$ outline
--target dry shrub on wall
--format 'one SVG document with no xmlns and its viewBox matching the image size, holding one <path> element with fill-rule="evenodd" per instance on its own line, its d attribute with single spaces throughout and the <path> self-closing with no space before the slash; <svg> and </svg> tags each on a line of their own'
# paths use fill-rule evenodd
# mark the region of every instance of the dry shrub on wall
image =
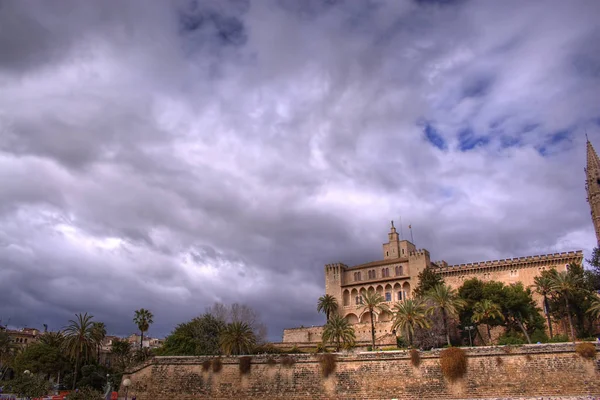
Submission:
<svg viewBox="0 0 600 400">
<path fill-rule="evenodd" d="M 268 356 L 266 360 L 266 364 L 270 366 L 276 365 L 276 360 L 272 357 Z"/>
<path fill-rule="evenodd" d="M 251 367 L 251 363 L 252 357 L 248 356 L 244 356 L 239 358 L 239 369 L 241 374 L 246 374 L 250 372 Z"/>
<path fill-rule="evenodd" d="M 529 354 L 528 353 L 525 357 L 527 362 L 530 362 L 532 360 L 532 356 Z"/>
<path fill-rule="evenodd" d="M 222 367 L 222 362 L 220 358 L 221 357 L 213 359 L 212 364 L 212 368 L 214 373 L 217 373 L 221 371 Z"/>
<path fill-rule="evenodd" d="M 503 363 L 503 359 L 499 356 L 497 356 L 496 359 L 496 364 L 497 366 L 501 366 Z"/>
<path fill-rule="evenodd" d="M 206 372 L 210 369 L 211 365 L 211 360 L 205 360 L 204 362 L 203 360 L 202 367 L 203 371 Z"/>
<path fill-rule="evenodd" d="M 575 350 L 578 355 L 584 358 L 589 359 L 594 359 L 596 356 L 596 348 L 594 344 L 590 343 L 579 343 L 578 345 L 577 343 Z"/>
<path fill-rule="evenodd" d="M 319 357 L 319 361 L 321 368 L 322 375 L 326 378 L 327 377 L 332 373 L 333 373 L 336 367 L 336 356 L 333 354 L 327 353 L 325 354 L 324 354 Z"/>
<path fill-rule="evenodd" d="M 443 375 L 451 381 L 458 379 L 464 376 L 467 370 L 467 356 L 464 350 L 455 347 L 451 347 L 442 351 L 440 355 L 440 364 Z"/>
<path fill-rule="evenodd" d="M 410 352 L 410 357 L 411 363 L 413 366 L 418 368 L 421 362 L 421 359 L 419 351 L 415 349 L 411 349 Z"/>
<path fill-rule="evenodd" d="M 280 361 L 282 365 L 288 367 L 292 366 L 295 362 L 294 358 L 289 356 L 290 355 L 285 355 L 281 357 L 281 361 Z"/>
</svg>

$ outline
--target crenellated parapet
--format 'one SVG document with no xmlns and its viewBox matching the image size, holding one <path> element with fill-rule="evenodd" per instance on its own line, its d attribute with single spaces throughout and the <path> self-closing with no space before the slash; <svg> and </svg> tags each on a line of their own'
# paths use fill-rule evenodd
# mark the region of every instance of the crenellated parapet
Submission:
<svg viewBox="0 0 600 400">
<path fill-rule="evenodd" d="M 417 250 L 409 252 L 409 258 L 415 258 L 430 257 L 430 254 L 428 250 L 424 249 L 417 249 Z"/>
<path fill-rule="evenodd" d="M 348 267 L 346 264 L 338 262 L 339 263 L 334 263 L 326 264 L 325 267 L 325 271 L 336 269 L 342 270 L 346 270 Z"/>
<path fill-rule="evenodd" d="M 431 263 L 438 273 L 443 275 L 447 273 L 453 273 L 459 271 L 473 271 L 510 268 L 524 268 L 540 266 L 568 264 L 574 263 L 581 264 L 584 258 L 582 250 L 573 251 L 541 255 L 503 259 L 479 262 L 458 264 L 449 266 L 444 262 Z"/>
</svg>

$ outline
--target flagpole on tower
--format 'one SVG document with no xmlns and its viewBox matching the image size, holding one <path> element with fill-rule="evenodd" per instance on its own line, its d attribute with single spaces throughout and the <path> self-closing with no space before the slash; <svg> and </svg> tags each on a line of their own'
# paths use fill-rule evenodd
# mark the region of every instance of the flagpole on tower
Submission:
<svg viewBox="0 0 600 400">
<path fill-rule="evenodd" d="M 408 227 L 409 228 L 411 236 L 411 241 L 414 245 L 414 240 L 413 235 L 412 226 L 410 223 Z"/>
</svg>

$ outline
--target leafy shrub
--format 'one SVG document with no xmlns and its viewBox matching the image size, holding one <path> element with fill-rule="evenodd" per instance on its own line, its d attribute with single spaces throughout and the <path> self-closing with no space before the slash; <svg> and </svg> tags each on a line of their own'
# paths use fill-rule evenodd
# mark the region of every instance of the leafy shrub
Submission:
<svg viewBox="0 0 600 400">
<path fill-rule="evenodd" d="M 411 349 L 410 351 L 410 355 L 411 363 L 413 366 L 418 368 L 421 362 L 421 359 L 419 351 L 415 349 Z"/>
<path fill-rule="evenodd" d="M 452 381 L 463 377 L 467 370 L 467 356 L 464 350 L 455 347 L 451 347 L 442 351 L 440 355 L 440 364 L 443 375 L 448 379 Z"/>
<path fill-rule="evenodd" d="M 499 356 L 497 356 L 496 359 L 496 364 L 497 366 L 501 366 L 503 363 L 503 359 Z"/>
<path fill-rule="evenodd" d="M 326 352 L 326 348 L 324 344 L 322 343 L 318 343 L 316 346 L 316 352 L 319 353 Z"/>
<path fill-rule="evenodd" d="M 323 377 L 327 377 L 332 373 L 333 373 L 336 367 L 336 356 L 333 354 L 324 354 L 319 357 L 319 361 L 321 368 L 321 370 Z"/>
<path fill-rule="evenodd" d="M 214 373 L 217 373 L 221 371 L 222 367 L 222 362 L 220 357 L 213 359 L 212 364 L 212 369 Z"/>
<path fill-rule="evenodd" d="M 282 350 L 276 347 L 269 343 L 261 345 L 255 347 L 253 353 L 256 354 L 278 354 L 282 353 Z"/>
<path fill-rule="evenodd" d="M 407 344 L 407 343 L 403 336 L 397 336 L 396 339 L 396 344 L 398 348 L 404 348 L 408 347 Z"/>
<path fill-rule="evenodd" d="M 547 343 L 549 339 L 545 331 L 540 329 L 536 329 L 530 336 L 531 342 L 534 343 L 539 343 L 537 342 L 543 343 Z"/>
<path fill-rule="evenodd" d="M 282 365 L 288 367 L 292 366 L 295 362 L 294 358 L 288 355 L 285 355 L 281 357 L 281 361 L 280 361 Z"/>
<path fill-rule="evenodd" d="M 248 356 L 244 356 L 239 358 L 239 369 L 241 374 L 246 374 L 250 372 L 251 367 L 251 363 L 252 357 Z"/>
<path fill-rule="evenodd" d="M 71 393 L 65 398 L 68 400 L 103 400 L 103 395 L 101 392 L 89 387 L 84 387 L 76 392 Z"/>
<path fill-rule="evenodd" d="M 373 349 L 372 345 L 368 345 L 367 347 L 367 351 L 373 351 Z"/>
<path fill-rule="evenodd" d="M 548 343 L 555 343 L 568 342 L 570 341 L 569 337 L 565 334 L 558 334 L 560 335 L 556 335 L 552 338 L 548 340 Z"/>
<path fill-rule="evenodd" d="M 34 374 L 20 374 L 12 380 L 8 381 L 5 386 L 10 387 L 12 392 L 13 392 L 21 397 L 40 397 L 47 394 L 50 388 L 50 383 L 42 377 Z"/>
<path fill-rule="evenodd" d="M 577 343 L 575 350 L 577 354 L 578 354 L 582 357 L 588 359 L 594 359 L 596 356 L 596 348 L 594 344 L 590 343 L 579 343 L 578 345 Z"/>
<path fill-rule="evenodd" d="M 211 366 L 211 360 L 205 360 L 204 362 L 203 360 L 202 367 L 203 371 L 205 372 L 209 371 L 209 370 Z"/>
<path fill-rule="evenodd" d="M 273 357 L 269 356 L 266 360 L 266 364 L 271 366 L 276 365 L 276 361 Z"/>
<path fill-rule="evenodd" d="M 299 354 L 304 353 L 296 346 L 295 346 L 290 349 L 291 350 L 286 351 L 287 354 Z"/>
<path fill-rule="evenodd" d="M 525 343 L 526 341 L 522 337 L 515 334 L 506 333 L 498 338 L 498 345 L 520 345 Z"/>
</svg>

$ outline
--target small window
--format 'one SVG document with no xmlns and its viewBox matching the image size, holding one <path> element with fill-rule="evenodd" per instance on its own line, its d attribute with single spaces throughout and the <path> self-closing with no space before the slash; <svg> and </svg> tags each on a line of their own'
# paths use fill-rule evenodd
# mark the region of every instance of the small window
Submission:
<svg viewBox="0 0 600 400">
<path fill-rule="evenodd" d="M 389 256 L 389 251 L 386 251 L 386 256 Z"/>
<path fill-rule="evenodd" d="M 385 300 L 386 302 L 390 302 L 392 299 L 391 293 L 390 292 L 386 292 L 385 295 Z"/>
<path fill-rule="evenodd" d="M 403 256 L 404 253 L 404 249 L 401 250 Z"/>
<path fill-rule="evenodd" d="M 397 301 L 401 301 L 402 299 L 402 291 L 398 291 L 397 294 Z"/>
</svg>

